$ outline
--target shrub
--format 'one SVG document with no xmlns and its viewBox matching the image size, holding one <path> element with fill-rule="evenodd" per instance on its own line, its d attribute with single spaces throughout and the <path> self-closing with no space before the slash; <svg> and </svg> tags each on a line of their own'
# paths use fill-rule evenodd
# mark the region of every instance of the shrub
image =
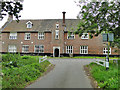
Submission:
<svg viewBox="0 0 120 90">
<path fill-rule="evenodd" d="M 29 56 L 22 56 L 22 59 L 29 59 Z"/>
<path fill-rule="evenodd" d="M 30 67 L 33 67 L 41 72 L 44 72 L 45 71 L 44 67 L 43 67 L 38 63 L 34 63 L 30 65 L 32 66 Z"/>
<path fill-rule="evenodd" d="M 39 60 L 31 56 L 25 56 L 25 58 L 22 57 L 22 58 L 18 56 L 15 54 L 16 56 L 13 57 L 16 59 L 12 59 L 14 54 L 10 54 L 8 56 L 8 54 L 3 56 L 7 57 L 11 55 L 11 58 L 10 59 L 6 61 L 5 59 L 3 63 L 2 61 L 3 66 L 2 64 L 3 67 L 2 72 L 4 73 L 2 85 L 3 88 L 24 88 L 27 83 L 31 83 L 30 82 L 35 80 L 42 75 L 42 73 L 46 71 L 46 67 L 51 63 L 49 61 L 45 61 L 41 63 L 39 63 Z M 16 64 L 15 63 L 13 62 L 16 62 Z M 17 67 L 15 66 L 16 65 L 17 65 Z M 11 62 L 13 63 L 10 63 Z"/>
<path fill-rule="evenodd" d="M 10 61 L 17 61 L 21 59 L 20 53 L 18 54 L 13 53 L 15 54 L 13 54 L 9 53 L 5 55 L 2 55 L 2 60 L 3 62 Z"/>
</svg>

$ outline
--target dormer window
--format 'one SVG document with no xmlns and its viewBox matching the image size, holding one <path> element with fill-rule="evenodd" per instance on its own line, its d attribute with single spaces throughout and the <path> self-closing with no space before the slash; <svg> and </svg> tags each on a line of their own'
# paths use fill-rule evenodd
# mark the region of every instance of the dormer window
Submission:
<svg viewBox="0 0 120 90">
<path fill-rule="evenodd" d="M 29 21 L 25 24 L 27 24 L 27 28 L 32 28 L 32 22 Z"/>
<path fill-rule="evenodd" d="M 56 29 L 59 29 L 59 24 L 56 24 Z"/>
<path fill-rule="evenodd" d="M 33 25 L 29 24 L 28 23 L 27 28 L 32 28 L 32 26 Z"/>
</svg>

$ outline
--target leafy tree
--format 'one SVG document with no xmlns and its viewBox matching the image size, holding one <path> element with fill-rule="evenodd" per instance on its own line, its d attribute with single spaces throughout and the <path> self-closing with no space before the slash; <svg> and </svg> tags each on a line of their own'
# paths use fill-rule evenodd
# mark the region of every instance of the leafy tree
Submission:
<svg viewBox="0 0 120 90">
<path fill-rule="evenodd" d="M 22 4 L 23 0 L 18 0 L 14 1 L 16 0 L 13 0 L 9 1 L 1 1 L 0 4 L 0 11 L 1 9 L 0 14 L 0 18 L 3 19 L 7 14 L 13 16 L 15 16 L 16 20 L 19 21 L 19 17 L 21 17 L 19 14 L 22 9 L 23 9 L 23 5 Z"/>
<path fill-rule="evenodd" d="M 84 4 L 80 2 L 78 4 L 81 8 L 81 10 L 78 16 L 78 18 L 82 19 L 81 20 L 81 23 L 79 23 L 78 28 L 75 33 L 78 33 L 81 37 L 82 33 L 90 33 L 90 38 L 94 37 L 92 36 L 97 36 L 102 33 L 114 33 L 114 42 L 111 44 L 114 46 L 116 46 L 120 48 L 120 2 L 116 1 L 110 1 L 112 2 L 108 1 L 104 2 L 103 1 L 99 2 L 84 2 Z"/>
</svg>

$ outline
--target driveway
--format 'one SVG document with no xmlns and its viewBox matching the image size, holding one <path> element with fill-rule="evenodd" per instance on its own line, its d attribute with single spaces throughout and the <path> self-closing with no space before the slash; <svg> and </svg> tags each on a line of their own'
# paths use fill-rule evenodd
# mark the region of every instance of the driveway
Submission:
<svg viewBox="0 0 120 90">
<path fill-rule="evenodd" d="M 40 78 L 35 82 L 27 87 L 28 88 L 92 88 L 91 83 L 90 85 L 90 80 L 88 78 L 85 74 L 83 67 L 83 65 L 89 64 L 89 63 L 93 61 L 93 58 L 92 60 L 90 59 L 49 59 L 49 60 L 51 63 L 56 65 L 55 68 L 46 75 Z"/>
</svg>

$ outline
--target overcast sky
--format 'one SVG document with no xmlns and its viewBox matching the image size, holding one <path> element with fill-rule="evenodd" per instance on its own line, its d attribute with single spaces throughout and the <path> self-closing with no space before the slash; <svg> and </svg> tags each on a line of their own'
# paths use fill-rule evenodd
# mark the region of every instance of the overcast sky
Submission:
<svg viewBox="0 0 120 90">
<path fill-rule="evenodd" d="M 66 19 L 76 19 L 78 12 L 79 14 L 80 9 L 76 4 L 74 1 L 79 1 L 77 0 L 24 0 L 23 5 L 23 12 L 22 10 L 20 14 L 21 16 L 20 20 L 21 19 L 62 19 L 62 12 L 65 11 L 66 11 Z M 7 17 L 5 17 L 3 21 L 0 21 L 0 26 L 2 26 L 2 25 L 7 19 Z"/>
</svg>

